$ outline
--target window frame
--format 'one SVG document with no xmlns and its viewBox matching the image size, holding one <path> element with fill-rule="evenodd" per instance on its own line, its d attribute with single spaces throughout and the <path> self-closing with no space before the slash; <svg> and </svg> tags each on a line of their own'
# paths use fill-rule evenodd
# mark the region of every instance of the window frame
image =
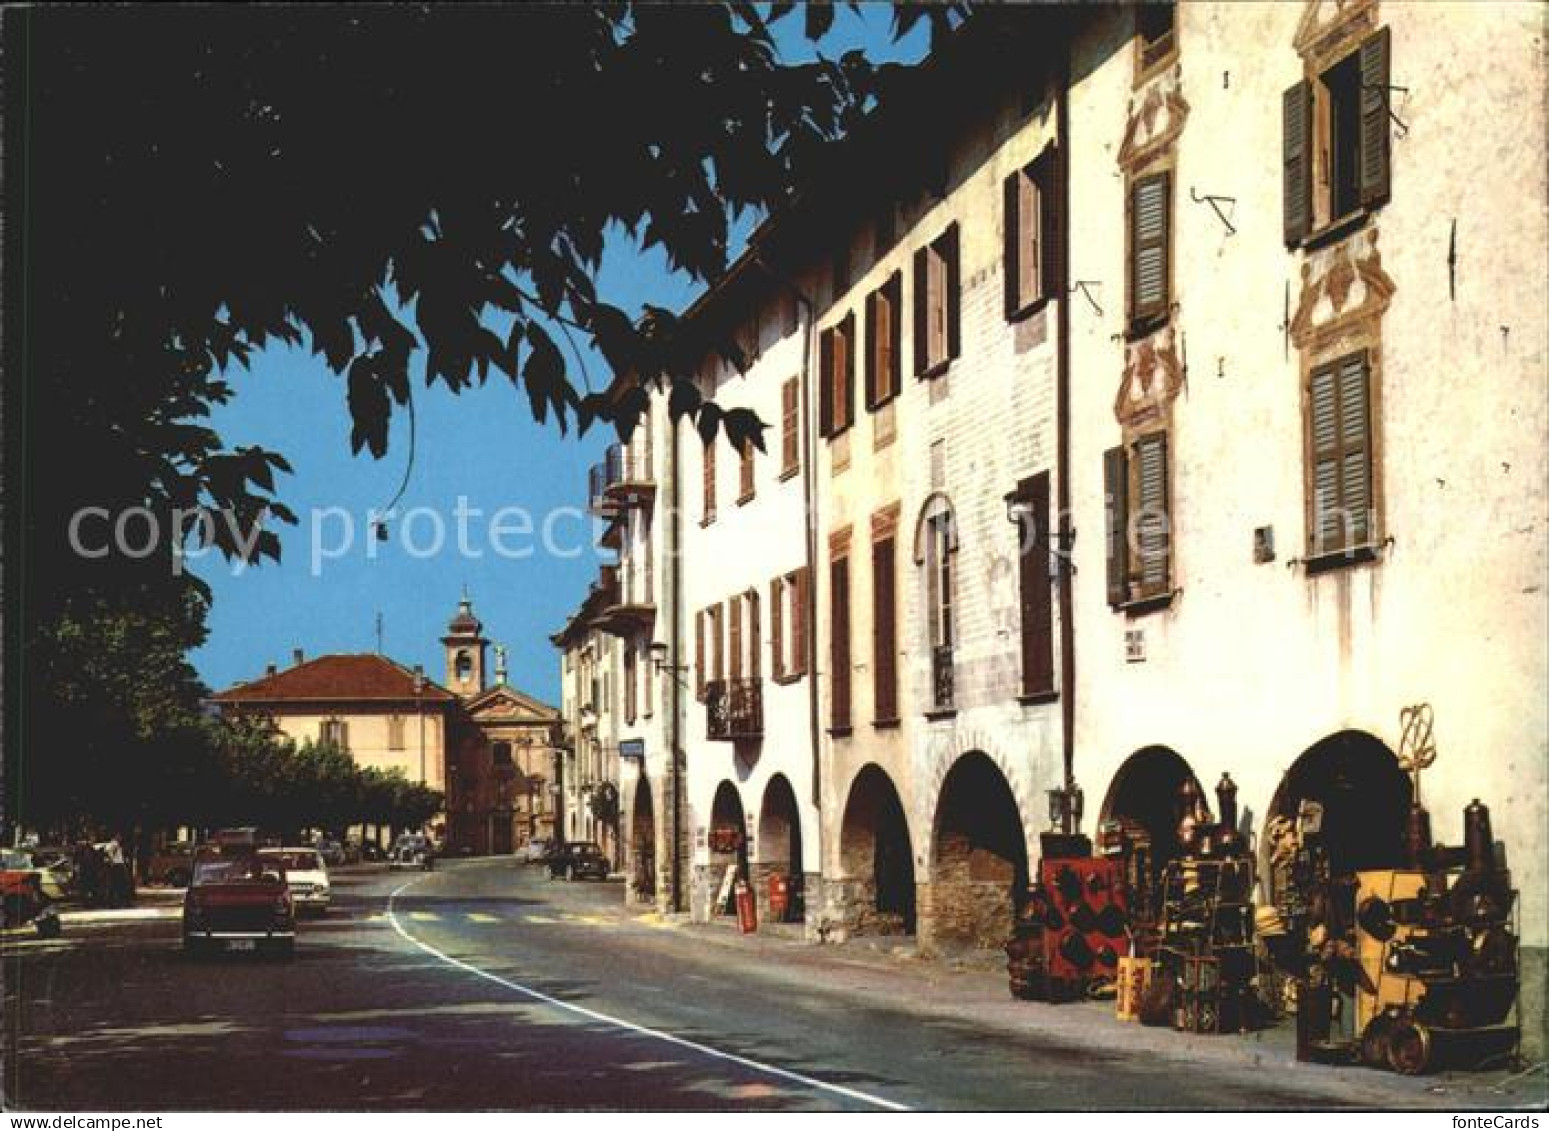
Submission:
<svg viewBox="0 0 1549 1131">
<path fill-rule="evenodd" d="M 914 258 L 914 324 L 915 374 L 918 379 L 929 380 L 945 374 L 961 352 L 961 241 L 959 224 L 954 220 L 934 239 L 916 250 Z M 933 341 L 939 333 L 940 357 Z"/>
<path fill-rule="evenodd" d="M 1002 266 L 1005 290 L 1005 318 L 1014 322 L 1029 317 L 1058 295 L 1061 286 L 1059 269 L 1060 237 L 1058 150 L 1052 141 L 1030 162 L 1009 174 L 1003 183 L 1003 247 Z M 1032 248 L 1029 255 L 1030 232 Z"/>
</svg>

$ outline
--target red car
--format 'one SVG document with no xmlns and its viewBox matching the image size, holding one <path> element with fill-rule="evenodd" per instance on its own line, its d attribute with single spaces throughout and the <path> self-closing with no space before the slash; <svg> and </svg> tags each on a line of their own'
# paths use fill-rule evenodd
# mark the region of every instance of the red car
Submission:
<svg viewBox="0 0 1549 1131">
<path fill-rule="evenodd" d="M 183 940 L 185 952 L 195 954 L 221 949 L 237 951 L 264 951 L 288 958 L 294 954 L 295 910 L 282 860 L 272 856 L 261 856 L 250 846 L 226 846 L 203 847 L 196 855 L 183 909 Z"/>
<path fill-rule="evenodd" d="M 5 849 L 0 857 L 0 906 L 3 910 L 3 924 L 5 928 L 15 928 L 30 924 L 45 938 L 60 934 L 59 920 L 43 887 L 43 877 L 30 855 L 20 850 Z"/>
</svg>

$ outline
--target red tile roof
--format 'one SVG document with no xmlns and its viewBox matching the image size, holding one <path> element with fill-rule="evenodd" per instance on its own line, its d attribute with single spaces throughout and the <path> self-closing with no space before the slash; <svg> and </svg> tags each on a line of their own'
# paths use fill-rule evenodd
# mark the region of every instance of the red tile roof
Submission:
<svg viewBox="0 0 1549 1131">
<path fill-rule="evenodd" d="M 439 702 L 456 701 L 456 696 L 429 679 L 425 680 L 423 693 L 416 698 L 414 672 L 377 654 L 341 654 L 323 656 L 249 682 L 238 684 L 211 697 L 216 703 L 271 702 L 318 700 L 379 700 Z"/>
</svg>

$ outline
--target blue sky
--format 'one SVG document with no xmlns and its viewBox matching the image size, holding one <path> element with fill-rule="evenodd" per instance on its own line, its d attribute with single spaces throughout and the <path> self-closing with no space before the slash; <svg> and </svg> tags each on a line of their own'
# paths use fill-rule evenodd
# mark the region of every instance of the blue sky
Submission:
<svg viewBox="0 0 1549 1131">
<path fill-rule="evenodd" d="M 422 664 L 434 679 L 444 678 L 444 654 L 439 640 L 465 586 L 489 638 L 508 647 L 510 682 L 550 702 L 558 702 L 558 660 L 547 638 L 582 598 L 600 560 L 590 547 L 569 558 L 538 551 L 519 560 L 496 553 L 488 534 L 495 511 L 518 506 L 534 518 L 534 536 L 506 535 L 506 549 L 538 544 L 544 515 L 584 505 L 587 470 L 612 438 L 611 428 L 594 429 L 584 439 L 533 423 L 524 393 L 499 376 L 458 395 L 423 385 L 423 355 L 415 361 L 417 440 L 414 467 L 398 512 L 424 507 L 442 516 L 446 544 L 433 555 L 434 525 L 429 516 L 389 524 L 389 541 L 373 543 L 365 526 L 367 512 L 387 506 L 402 480 L 408 456 L 408 417 L 396 413 L 387 457 L 352 456 L 343 381 L 305 350 L 276 346 L 255 357 L 251 370 L 231 375 L 237 395 L 212 418 L 228 445 L 256 444 L 285 453 L 295 472 L 277 482 L 280 497 L 300 518 L 298 527 L 281 529 L 284 560 L 239 571 L 212 555 L 192 567 L 214 590 L 209 640 L 192 658 L 204 681 L 216 690 L 261 674 L 267 663 L 287 664 L 295 647 L 308 654 L 375 651 L 377 613 L 383 620 L 383 652 L 405 664 Z M 609 244 L 599 282 L 600 294 L 628 311 L 645 302 L 681 310 L 699 289 L 684 276 L 671 271 L 659 251 L 640 254 L 623 234 Z M 923 22 L 898 44 L 891 40 L 889 6 L 869 4 L 859 16 L 843 10 L 821 48 L 829 56 L 859 46 L 878 59 L 917 60 L 928 48 Z M 779 43 L 788 60 L 810 55 L 812 48 L 799 35 L 800 12 L 784 20 Z M 579 548 L 587 542 L 578 520 L 561 518 L 554 528 L 556 537 Z M 466 510 L 469 554 L 457 546 L 455 510 L 461 497 Z M 607 367 L 589 351 L 585 360 L 594 385 L 606 381 Z M 745 216 L 736 230 L 745 237 L 753 218 Z M 354 537 L 346 549 L 346 523 L 354 524 Z"/>
</svg>

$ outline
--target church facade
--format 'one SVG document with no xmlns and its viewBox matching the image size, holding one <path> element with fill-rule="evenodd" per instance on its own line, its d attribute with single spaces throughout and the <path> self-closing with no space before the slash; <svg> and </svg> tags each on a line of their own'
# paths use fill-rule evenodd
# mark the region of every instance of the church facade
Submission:
<svg viewBox="0 0 1549 1131">
<path fill-rule="evenodd" d="M 271 665 L 263 677 L 214 694 L 211 701 L 224 715 L 261 715 L 292 741 L 332 742 L 348 751 L 359 765 L 402 772 L 406 778 L 444 792 L 447 807 L 430 829 L 449 855 L 503 855 L 522 850 L 530 841 L 552 836 L 555 804 L 552 790 L 558 711 L 508 684 L 503 648 L 495 647 L 494 681 L 487 679 L 490 644 L 468 598 L 463 598 L 441 641 L 445 650 L 445 686 L 428 678 L 419 666 L 411 668 L 379 654 L 328 654 L 309 660 L 297 649 L 292 666 L 282 671 Z"/>
</svg>

